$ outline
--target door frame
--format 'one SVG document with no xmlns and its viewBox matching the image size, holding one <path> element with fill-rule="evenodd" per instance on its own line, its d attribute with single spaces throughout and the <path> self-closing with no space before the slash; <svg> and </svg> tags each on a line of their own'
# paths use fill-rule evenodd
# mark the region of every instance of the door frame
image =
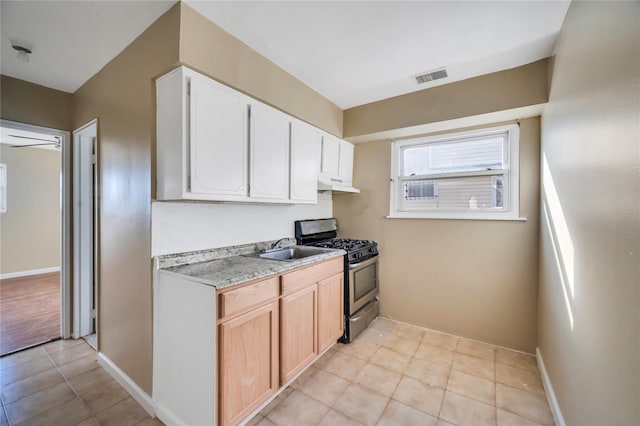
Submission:
<svg viewBox="0 0 640 426">
<path fill-rule="evenodd" d="M 61 298 L 61 337 L 64 339 L 71 337 L 71 275 L 72 277 L 71 264 L 72 259 L 71 247 L 72 237 L 71 232 L 72 228 L 71 219 L 72 215 L 71 202 L 72 195 L 71 166 L 71 159 L 70 132 L 52 128 L 7 120 L 0 118 L 0 126 L 3 127 L 40 133 L 57 136 L 61 136 L 61 158 L 62 162 L 61 167 L 60 185 L 61 197 L 61 225 L 60 229 L 61 237 L 61 284 L 60 288 Z"/>
<path fill-rule="evenodd" d="M 91 333 L 91 319 L 96 318 L 95 333 L 98 329 L 98 280 L 99 276 L 98 237 L 99 222 L 98 207 L 98 190 L 99 186 L 98 177 L 98 119 L 96 118 L 73 131 L 73 169 L 74 175 L 72 186 L 74 196 L 73 209 L 75 213 L 80 210 L 75 199 L 76 194 L 80 187 L 78 185 L 81 178 L 81 156 L 80 144 L 82 136 L 93 137 L 93 157 L 91 161 L 95 165 L 91 171 L 93 183 L 91 197 L 93 206 L 91 244 L 93 253 L 92 276 L 92 282 L 93 286 L 89 286 L 85 283 L 80 283 L 81 257 L 75 247 L 80 247 L 80 240 L 82 236 L 79 230 L 81 226 L 80 219 L 80 214 L 73 214 L 73 240 L 74 244 L 73 257 L 74 272 L 73 285 L 73 321 L 72 336 L 77 339 Z M 91 299 L 95 299 L 95 317 L 91 315 Z"/>
</svg>

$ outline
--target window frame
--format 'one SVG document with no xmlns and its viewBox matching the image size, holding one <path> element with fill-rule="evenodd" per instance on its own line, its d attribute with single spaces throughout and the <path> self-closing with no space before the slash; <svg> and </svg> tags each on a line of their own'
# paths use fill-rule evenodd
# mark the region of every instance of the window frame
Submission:
<svg viewBox="0 0 640 426">
<path fill-rule="evenodd" d="M 495 220 L 515 220 L 522 221 L 527 219 L 519 217 L 519 181 L 520 177 L 519 168 L 519 123 L 473 130 L 391 141 L 390 209 L 387 218 L 446 219 Z M 503 184 L 507 189 L 503 194 L 503 210 L 498 211 L 480 210 L 449 210 L 424 207 L 407 208 L 403 206 L 402 198 L 404 194 L 404 182 L 411 179 L 407 179 L 401 175 L 404 149 L 410 147 L 459 142 L 471 138 L 480 138 L 506 134 L 505 155 L 505 168 L 496 170 L 464 172 L 455 172 L 416 176 L 415 180 L 441 179 L 448 177 L 475 177 L 488 175 L 499 176 L 504 175 Z"/>
</svg>

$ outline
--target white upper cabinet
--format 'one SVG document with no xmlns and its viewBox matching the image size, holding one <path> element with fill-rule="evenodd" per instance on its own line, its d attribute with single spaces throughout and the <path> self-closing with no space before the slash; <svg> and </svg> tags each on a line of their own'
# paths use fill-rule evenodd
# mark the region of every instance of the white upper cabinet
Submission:
<svg viewBox="0 0 640 426">
<path fill-rule="evenodd" d="M 187 170 L 189 153 L 187 153 L 189 132 L 187 123 L 188 117 L 188 80 L 184 75 L 184 71 L 180 68 L 156 80 L 156 96 L 157 100 L 156 113 L 156 152 L 157 184 L 156 199 L 162 200 L 182 199 L 186 196 L 189 170 Z"/>
<path fill-rule="evenodd" d="M 250 111 L 250 196 L 254 198 L 261 198 L 277 200 L 287 200 L 289 196 L 289 136 L 290 124 L 289 117 L 283 113 L 265 105 L 251 103 Z"/>
<path fill-rule="evenodd" d="M 223 201 L 244 200 L 248 195 L 248 143 L 247 132 L 248 98 L 223 85 L 185 68 L 181 67 L 156 80 L 157 98 L 157 200 L 219 200 Z"/>
<path fill-rule="evenodd" d="M 343 179 L 349 182 L 352 182 L 353 167 L 354 155 L 354 147 L 351 143 L 344 141 L 340 141 L 339 156 L 339 165 L 338 176 Z"/>
<path fill-rule="evenodd" d="M 338 176 L 339 168 L 340 140 L 330 135 L 325 134 L 322 138 L 322 152 L 321 173 L 331 176 Z"/>
<path fill-rule="evenodd" d="M 340 158 L 353 158 L 353 150 L 345 155 L 340 145 L 344 142 L 334 137 L 327 137 L 326 148 L 320 149 L 322 131 L 185 67 L 179 67 L 156 80 L 157 120 L 157 200 L 191 200 L 278 203 L 317 203 L 318 178 L 322 155 L 322 169 L 333 176 L 345 173 L 351 174 L 352 164 L 342 164 Z"/>
<path fill-rule="evenodd" d="M 323 134 L 322 141 L 322 149 L 321 160 L 322 158 L 321 172 L 319 176 L 319 189 L 349 192 L 359 192 L 359 190 L 352 187 L 353 162 L 354 158 L 354 145 L 348 142 L 327 134 Z"/>
<path fill-rule="evenodd" d="M 197 194 L 207 194 L 243 198 L 247 196 L 247 137 L 246 133 L 247 103 L 245 99 L 227 88 L 211 80 L 200 77 L 192 77 L 190 93 L 190 192 Z"/>
<path fill-rule="evenodd" d="M 317 203 L 317 193 L 318 177 L 320 165 L 321 137 L 319 130 L 309 125 L 294 120 L 291 124 L 291 162 L 290 199 L 297 203 L 308 203 L 313 204 Z"/>
</svg>

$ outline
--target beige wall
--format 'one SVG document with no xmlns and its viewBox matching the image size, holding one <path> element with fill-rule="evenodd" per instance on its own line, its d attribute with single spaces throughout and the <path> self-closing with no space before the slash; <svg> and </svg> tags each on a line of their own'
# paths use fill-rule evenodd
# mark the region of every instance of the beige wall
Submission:
<svg viewBox="0 0 640 426">
<path fill-rule="evenodd" d="M 70 130 L 72 122 L 72 95 L 67 93 L 6 76 L 0 74 L 0 117 L 3 119 L 62 130 Z"/>
<path fill-rule="evenodd" d="M 150 213 L 151 207 L 151 181 L 153 133 L 155 126 L 155 91 L 153 77 L 165 72 L 178 63 L 179 6 L 174 6 L 74 94 L 74 129 L 97 117 L 98 129 L 100 244 L 98 325 L 99 349 L 146 392 L 152 394 L 152 305 Z"/>
<path fill-rule="evenodd" d="M 23 148 L 18 151 L 1 144 L 0 161 L 9 164 L 8 176 L 9 180 L 9 212 L 1 216 L 1 273 L 7 273 L 60 266 L 60 171 L 61 163 L 60 152 L 38 149 Z M 63 130 L 70 130 L 72 125 L 72 94 L 52 89 L 32 83 L 6 76 L 0 74 L 0 118 L 13 121 Z M 40 198 L 48 214 L 39 214 L 39 204 L 34 204 Z M 42 239 L 42 245 L 34 246 L 34 235 Z M 36 185 L 39 176 L 47 179 Z M 34 191 L 38 193 L 38 197 L 31 197 Z M 37 255 L 30 256 L 29 251 Z"/>
<path fill-rule="evenodd" d="M 640 2 L 572 2 L 559 38 L 550 98 L 542 119 L 542 153 L 549 173 L 543 173 L 543 209 L 551 219 L 542 218 L 538 345 L 566 423 L 572 425 L 640 425 L 640 131 Z"/>
<path fill-rule="evenodd" d="M 374 239 L 380 244 L 380 303 L 382 316 L 532 353 L 536 345 L 536 301 L 538 269 L 539 118 L 532 118 L 521 121 L 520 138 L 520 211 L 526 222 L 454 220 L 386 219 L 389 211 L 390 144 L 387 140 L 355 145 L 354 186 L 361 189 L 361 194 L 334 196 L 334 211 L 343 237 Z"/>
<path fill-rule="evenodd" d="M 399 96 L 344 110 L 344 137 L 349 138 L 431 123 L 479 115 L 545 103 L 548 98 L 548 59 L 544 59 L 523 66 Z"/>
<path fill-rule="evenodd" d="M 180 48 L 180 61 L 194 69 L 260 100 L 338 136 L 342 136 L 342 110 L 298 80 L 201 15 L 185 4 L 182 4 Z"/>
<path fill-rule="evenodd" d="M 179 2 L 74 94 L 74 129 L 98 117 L 98 141 L 100 196 L 99 348 L 145 391 L 151 395 L 152 381 L 152 353 L 151 200 L 155 194 L 155 86 L 153 80 L 179 64 L 185 64 L 335 133 L 342 133 L 342 115 L 339 109 L 230 36 L 183 4 Z M 192 204 L 185 204 L 185 210 L 202 211 Z M 224 205 L 210 211 L 231 208 Z M 181 211 L 182 217 L 189 217 L 188 212 Z M 209 220 L 216 221 L 215 213 Z"/>
<path fill-rule="evenodd" d="M 60 190 L 61 151 L 35 148 L 12 148 L 6 144 L 0 144 L 0 162 L 7 164 L 8 185 L 7 190 L 7 212 L 0 215 L 0 274 L 29 271 L 60 266 L 61 229 Z"/>
<path fill-rule="evenodd" d="M 333 104 L 220 28 L 185 4 L 181 4 L 180 49 L 180 62 L 213 78 L 335 134 L 342 134 L 342 111 Z M 321 196 L 317 205 L 269 205 L 214 203 L 185 203 L 155 202 L 152 211 L 152 253 L 156 255 L 279 239 L 285 236 L 293 237 L 293 223 L 295 219 L 324 217 L 332 215 L 331 195 Z M 221 221 L 225 223 L 224 230 L 219 227 Z M 261 221 L 255 222 L 254 217 L 260 217 Z"/>
</svg>

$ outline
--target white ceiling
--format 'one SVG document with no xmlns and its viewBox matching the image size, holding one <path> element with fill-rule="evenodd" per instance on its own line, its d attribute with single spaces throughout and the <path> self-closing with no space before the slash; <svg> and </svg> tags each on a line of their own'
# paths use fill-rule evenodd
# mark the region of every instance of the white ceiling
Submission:
<svg viewBox="0 0 640 426">
<path fill-rule="evenodd" d="M 190 6 L 342 108 L 347 108 L 382 99 L 525 64 L 551 55 L 570 0 L 548 1 L 223 1 L 185 0 Z M 175 1 L 2 1 L 0 5 L 1 23 L 1 73 L 7 75 L 73 93 L 172 5 Z M 412 76 L 445 66 L 450 77 L 418 86 Z M 19 62 L 10 42 L 18 42 L 33 50 L 30 64 Z"/>
<path fill-rule="evenodd" d="M 67 92 L 74 92 L 128 45 L 152 23 L 173 5 L 176 1 L 12 1 L 0 0 L 0 72 L 6 75 Z M 11 48 L 13 42 L 33 50 L 29 63 L 20 62 L 16 56 L 17 52 Z"/>
</svg>

